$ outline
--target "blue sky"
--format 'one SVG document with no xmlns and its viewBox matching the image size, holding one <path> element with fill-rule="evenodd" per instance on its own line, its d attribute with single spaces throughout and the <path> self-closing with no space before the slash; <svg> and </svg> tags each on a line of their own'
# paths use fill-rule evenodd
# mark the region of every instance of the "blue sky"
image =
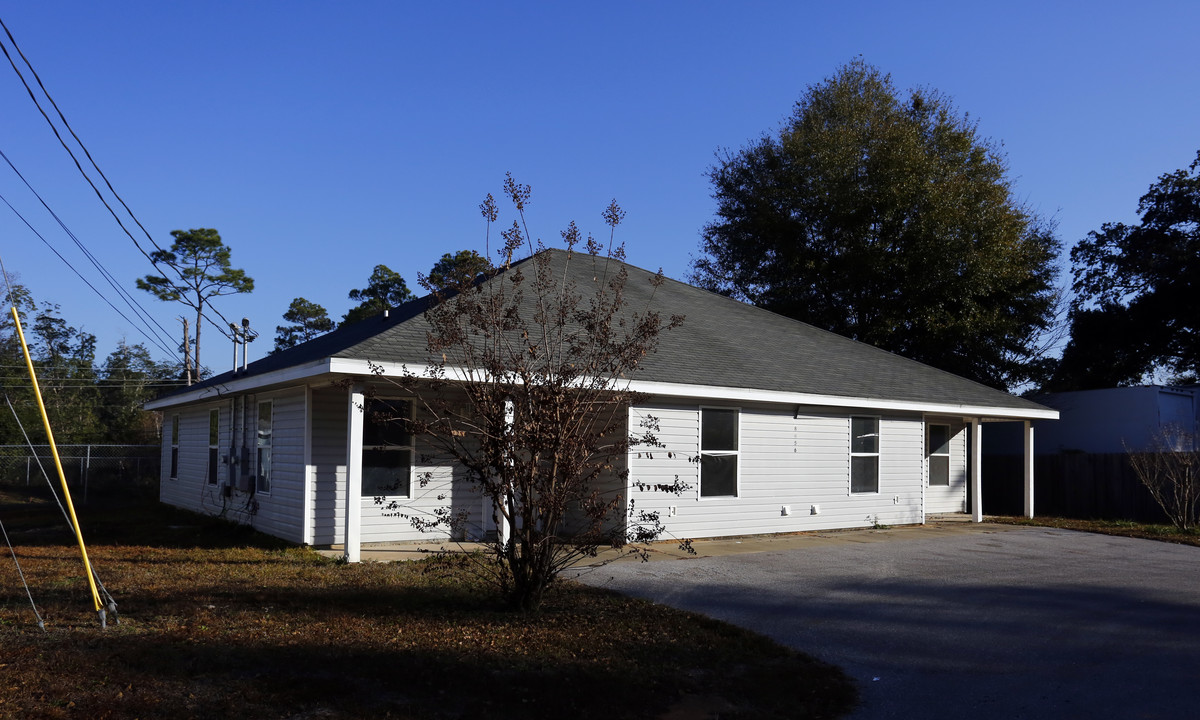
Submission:
<svg viewBox="0 0 1200 720">
<path fill-rule="evenodd" d="M 233 250 L 233 262 L 256 280 L 254 294 L 218 300 L 218 309 L 232 320 L 247 316 L 264 337 L 251 346 L 251 359 L 265 354 L 291 298 L 303 295 L 339 318 L 352 305 L 346 296 L 381 262 L 400 272 L 411 284 L 445 252 L 483 247 L 483 225 L 476 207 L 488 191 L 498 195 L 506 171 L 533 187 L 531 228 L 550 244 L 569 220 L 601 236 L 600 212 L 615 197 L 629 214 L 620 231 L 632 263 L 684 279 L 714 205 L 705 173 L 719 148 L 736 148 L 779 126 L 803 91 L 858 55 L 891 74 L 897 88 L 936 87 L 977 120 L 982 134 L 1004 145 L 1018 199 L 1056 222 L 1067 247 L 1106 221 L 1136 221 L 1136 201 L 1160 174 L 1188 165 L 1200 147 L 1200 64 L 1194 55 L 1200 2 L 822 3 L 780 2 L 432 3 L 372 2 L 42 2 L 0 2 L 0 15 L 101 168 L 160 245 L 167 246 L 171 230 L 213 226 Z M 0 67 L 0 148 L 87 247 L 128 288 L 152 269 L 89 189 L 6 63 Z M 40 300 L 58 302 L 67 321 L 97 335 L 102 357 L 121 339 L 146 340 L 86 288 L 8 208 L 0 204 L 0 256 Z M 0 165 L 0 193 L 94 284 L 98 275 L 6 165 Z M 229 369 L 230 343 L 206 327 L 203 359 L 215 372 Z M 165 328 L 178 335 L 181 308 L 133 291 Z"/>
</svg>

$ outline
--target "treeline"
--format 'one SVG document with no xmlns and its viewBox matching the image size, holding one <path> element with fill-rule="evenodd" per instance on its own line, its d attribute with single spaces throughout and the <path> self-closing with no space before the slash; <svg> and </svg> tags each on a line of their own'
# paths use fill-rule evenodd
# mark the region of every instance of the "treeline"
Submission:
<svg viewBox="0 0 1200 720">
<path fill-rule="evenodd" d="M 17 308 L 47 412 L 58 444 L 152 444 L 158 442 L 160 431 L 158 414 L 141 410 L 142 404 L 166 389 L 182 384 L 178 362 L 156 361 L 143 345 L 121 342 L 108 355 L 98 358 L 96 337 L 73 326 L 61 317 L 59 305 L 48 302 L 36 303 L 26 288 L 13 282 L 11 303 Z M 36 445 L 46 441 L 24 355 L 10 313 L 0 318 L 0 382 L 5 400 L 0 412 L 0 444 L 24 444 L 22 427 Z"/>
<path fill-rule="evenodd" d="M 55 302 L 37 302 L 26 288 L 10 276 L 11 305 L 17 309 L 57 443 L 64 444 L 153 444 L 159 442 L 161 426 L 160 414 L 143 410 L 143 404 L 164 392 L 186 385 L 189 371 L 198 379 L 208 376 L 203 367 L 187 366 L 180 359 L 156 360 L 143 344 L 122 342 L 102 359 L 98 354 L 96 337 L 66 322 Z M 12 316 L 5 314 L 0 320 L 0 385 L 7 400 L 0 414 L 0 444 L 24 444 L 22 427 L 36 445 L 46 442 L 41 418 Z M 384 265 L 376 265 L 365 287 L 349 291 L 348 298 L 358 303 L 342 317 L 342 325 L 356 322 L 415 297 L 402 276 Z M 322 306 L 297 297 L 283 316 L 285 325 L 277 327 L 274 352 L 299 344 L 338 327 Z M 470 250 L 446 255 L 419 282 L 437 288 L 455 277 L 476 275 L 487 269 L 488 261 Z M 222 272 L 228 272 L 228 250 L 214 230 L 175 232 L 177 242 L 170 250 L 187 261 L 204 254 L 224 253 Z M 193 248 L 183 241 L 202 236 L 209 240 L 205 246 Z M 208 296 L 192 300 L 191 308 L 203 308 Z M 192 347 L 199 344 L 193 335 Z"/>
</svg>

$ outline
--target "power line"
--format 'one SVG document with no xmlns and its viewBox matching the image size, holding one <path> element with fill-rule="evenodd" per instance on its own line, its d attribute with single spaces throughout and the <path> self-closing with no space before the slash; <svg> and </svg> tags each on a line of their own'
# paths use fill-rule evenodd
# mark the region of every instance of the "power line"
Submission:
<svg viewBox="0 0 1200 720">
<path fill-rule="evenodd" d="M 77 169 L 124 232 L 155 269 L 166 275 L 155 260 L 141 245 L 116 213 L 88 174 L 51 119 L 44 109 L 4 43 L 0 40 L 0 47 L 40 113 L 49 125 L 63 148 L 71 157 Z M 87 148 L 70 126 L 61 110 L 45 88 L 38 74 L 19 46 L 6 24 L 0 18 L 0 23 L 13 47 L 21 57 L 61 120 L 109 189 L 154 247 L 160 252 L 165 252 L 156 242 L 133 212 L 115 190 L 107 177 L 95 162 Z M 217 323 L 201 311 L 200 316 L 209 322 L 217 331 L 228 339 L 233 337 L 224 329 L 230 322 L 218 309 L 209 304 L 209 308 L 220 317 L 222 323 Z M 172 263 L 165 263 L 182 279 L 184 273 Z"/>
<path fill-rule="evenodd" d="M 53 210 L 44 199 L 32 186 L 20 171 L 16 169 L 10 158 L 0 150 L 0 155 L 25 185 L 34 195 L 64 231 L 92 263 L 101 274 L 135 312 L 141 311 L 141 315 L 147 318 L 152 322 L 169 338 L 170 334 L 150 316 L 148 312 L 126 291 L 119 286 L 113 276 L 88 249 L 76 235 L 68 228 L 63 220 Z"/>
<path fill-rule="evenodd" d="M 150 342 L 169 355 L 173 355 L 176 351 L 171 350 L 168 345 L 164 344 L 161 338 L 152 337 L 139 327 L 137 323 L 131 320 L 89 281 L 20 214 L 1 193 L 0 198 L 43 243 L 95 293 L 111 308 L 138 332 Z M 105 275 L 111 284 L 112 279 Z M 1 150 L 0 155 L 4 154 Z"/>
</svg>

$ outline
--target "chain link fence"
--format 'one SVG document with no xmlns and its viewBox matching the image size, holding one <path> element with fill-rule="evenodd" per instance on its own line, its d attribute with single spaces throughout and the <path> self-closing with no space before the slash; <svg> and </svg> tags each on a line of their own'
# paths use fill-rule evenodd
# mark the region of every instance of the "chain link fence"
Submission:
<svg viewBox="0 0 1200 720">
<path fill-rule="evenodd" d="M 73 495 L 80 492 L 85 500 L 89 492 L 97 492 L 106 495 L 132 490 L 143 492 L 157 487 L 161 462 L 161 448 L 157 445 L 92 445 L 57 445 L 58 451 L 65 477 Z M 53 458 L 48 445 L 0 445 L 0 486 L 11 489 L 45 487 L 42 467 L 57 488 L 58 480 Z"/>
</svg>

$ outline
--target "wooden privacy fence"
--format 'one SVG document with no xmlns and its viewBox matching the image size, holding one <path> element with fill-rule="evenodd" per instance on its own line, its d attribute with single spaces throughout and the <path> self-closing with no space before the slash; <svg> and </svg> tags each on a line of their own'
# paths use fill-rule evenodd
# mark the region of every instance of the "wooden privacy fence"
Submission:
<svg viewBox="0 0 1200 720">
<path fill-rule="evenodd" d="M 1168 519 L 1133 471 L 1126 454 L 1061 453 L 1037 456 L 1035 460 L 1035 515 L 1049 515 L 1081 519 L 1130 520 L 1153 523 L 1169 523 Z M 986 514 L 1001 515 L 1017 515 L 1023 512 L 1023 485 L 1022 458 L 1018 456 L 997 456 L 985 455 L 983 459 L 983 509 Z"/>
</svg>

